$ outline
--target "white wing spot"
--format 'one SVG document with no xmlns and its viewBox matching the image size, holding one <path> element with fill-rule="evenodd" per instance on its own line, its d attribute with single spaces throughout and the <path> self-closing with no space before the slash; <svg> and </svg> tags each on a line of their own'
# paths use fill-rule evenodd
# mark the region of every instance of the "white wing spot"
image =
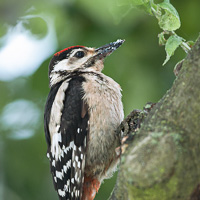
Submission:
<svg viewBox="0 0 200 200">
<path fill-rule="evenodd" d="M 69 190 L 70 193 L 70 180 L 68 178 L 67 183 L 64 187 L 64 190 L 67 191 Z"/>
<path fill-rule="evenodd" d="M 70 159 L 67 163 L 67 168 L 70 168 L 71 166 L 71 161 Z"/>
<path fill-rule="evenodd" d="M 71 183 L 75 184 L 74 183 L 74 178 L 72 178 L 71 181 Z"/>
<path fill-rule="evenodd" d="M 80 128 L 79 129 L 78 127 L 77 132 L 80 133 Z"/>
<path fill-rule="evenodd" d="M 56 167 L 55 166 L 55 160 L 52 161 L 52 166 Z"/>
<path fill-rule="evenodd" d="M 58 189 L 58 194 L 63 197 L 65 196 L 65 191 L 64 191 L 60 189 Z"/>
<path fill-rule="evenodd" d="M 80 168 L 80 160 L 78 163 L 78 168 Z"/>
<path fill-rule="evenodd" d="M 64 191 L 66 191 L 67 193 L 68 189 L 67 185 L 64 185 Z"/>
<path fill-rule="evenodd" d="M 67 171 L 67 166 L 65 164 L 63 167 L 64 172 L 66 173 Z"/>
<path fill-rule="evenodd" d="M 70 160 L 66 163 L 67 164 L 63 166 L 63 169 L 66 174 L 67 170 L 68 169 L 71 167 L 71 160 Z"/>
<path fill-rule="evenodd" d="M 61 179 L 61 181 L 64 174 L 63 173 L 63 169 L 61 172 L 57 171 L 56 172 L 56 177 Z"/>
<path fill-rule="evenodd" d="M 78 173 L 76 171 L 75 175 L 75 179 L 77 182 L 78 177 Z"/>
<path fill-rule="evenodd" d="M 77 197 L 79 196 L 79 192 L 78 194 L 79 190 L 76 190 L 75 195 Z"/>
<path fill-rule="evenodd" d="M 78 163 L 79 158 L 78 160 L 78 156 L 75 156 L 76 163 L 77 161 Z"/>
<path fill-rule="evenodd" d="M 76 165 L 75 164 L 75 160 L 73 163 L 73 164 L 74 169 Z"/>
<path fill-rule="evenodd" d="M 67 153 L 68 151 L 74 147 L 74 141 L 71 141 L 69 145 L 64 151 L 67 155 Z"/>
</svg>

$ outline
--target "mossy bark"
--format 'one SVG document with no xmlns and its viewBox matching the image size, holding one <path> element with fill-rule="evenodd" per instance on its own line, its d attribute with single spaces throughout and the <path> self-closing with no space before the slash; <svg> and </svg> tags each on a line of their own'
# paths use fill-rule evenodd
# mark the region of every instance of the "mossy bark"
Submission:
<svg viewBox="0 0 200 200">
<path fill-rule="evenodd" d="M 184 62 L 181 70 L 172 87 L 156 105 L 151 111 L 143 123 L 139 131 L 123 156 L 119 171 L 117 183 L 110 200 L 196 200 L 200 199 L 200 123 L 200 38 L 199 38 Z"/>
</svg>

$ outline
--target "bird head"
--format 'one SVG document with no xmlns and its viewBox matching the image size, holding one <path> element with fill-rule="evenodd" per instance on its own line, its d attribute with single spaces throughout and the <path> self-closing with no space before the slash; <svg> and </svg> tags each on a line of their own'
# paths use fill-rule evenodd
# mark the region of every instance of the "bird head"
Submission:
<svg viewBox="0 0 200 200">
<path fill-rule="evenodd" d="M 93 48 L 82 46 L 72 46 L 55 53 L 49 64 L 49 72 L 50 84 L 51 86 L 69 76 L 77 73 L 101 71 L 104 67 L 104 59 L 124 43 L 125 40 L 118 39 L 118 40 L 105 45 L 98 48 Z"/>
</svg>

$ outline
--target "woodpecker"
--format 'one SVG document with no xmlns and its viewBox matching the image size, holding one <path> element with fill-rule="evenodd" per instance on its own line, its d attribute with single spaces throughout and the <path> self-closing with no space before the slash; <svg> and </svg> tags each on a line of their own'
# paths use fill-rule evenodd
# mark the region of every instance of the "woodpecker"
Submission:
<svg viewBox="0 0 200 200">
<path fill-rule="evenodd" d="M 111 78 L 105 75 L 101 72 L 104 67 L 104 59 L 123 44 L 124 40 L 120 39 L 116 41 L 103 46 L 99 48 L 93 48 L 82 46 L 74 46 L 67 48 L 55 53 L 49 64 L 49 70 L 50 90 L 45 107 L 44 120 L 44 127 L 47 146 L 47 156 L 50 162 L 50 169 L 52 174 L 54 185 L 60 200 L 93 200 L 99 188 L 101 183 L 105 178 L 109 178 L 116 169 L 119 159 L 120 154 L 116 150 L 120 145 L 120 140 L 121 136 L 116 134 L 117 129 L 124 117 L 123 107 L 121 99 L 121 90 L 120 85 Z"/>
</svg>

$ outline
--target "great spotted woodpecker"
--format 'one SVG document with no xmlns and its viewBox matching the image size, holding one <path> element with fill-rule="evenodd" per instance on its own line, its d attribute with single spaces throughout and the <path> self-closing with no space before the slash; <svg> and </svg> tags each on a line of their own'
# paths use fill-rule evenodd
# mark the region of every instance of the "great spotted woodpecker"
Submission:
<svg viewBox="0 0 200 200">
<path fill-rule="evenodd" d="M 60 200 L 93 200 L 103 179 L 110 177 L 115 170 L 119 159 L 119 154 L 116 153 L 116 148 L 120 146 L 120 136 L 116 134 L 116 129 L 124 118 L 123 107 L 121 100 L 121 89 L 118 83 L 101 72 L 104 67 L 104 58 L 110 54 L 123 44 L 124 40 L 118 40 L 96 49 L 82 46 L 73 46 L 60 51 L 54 55 L 50 62 L 49 67 L 50 90 L 45 107 L 44 122 L 45 135 L 48 147 L 47 156 L 49 158 L 54 185 Z"/>
</svg>

